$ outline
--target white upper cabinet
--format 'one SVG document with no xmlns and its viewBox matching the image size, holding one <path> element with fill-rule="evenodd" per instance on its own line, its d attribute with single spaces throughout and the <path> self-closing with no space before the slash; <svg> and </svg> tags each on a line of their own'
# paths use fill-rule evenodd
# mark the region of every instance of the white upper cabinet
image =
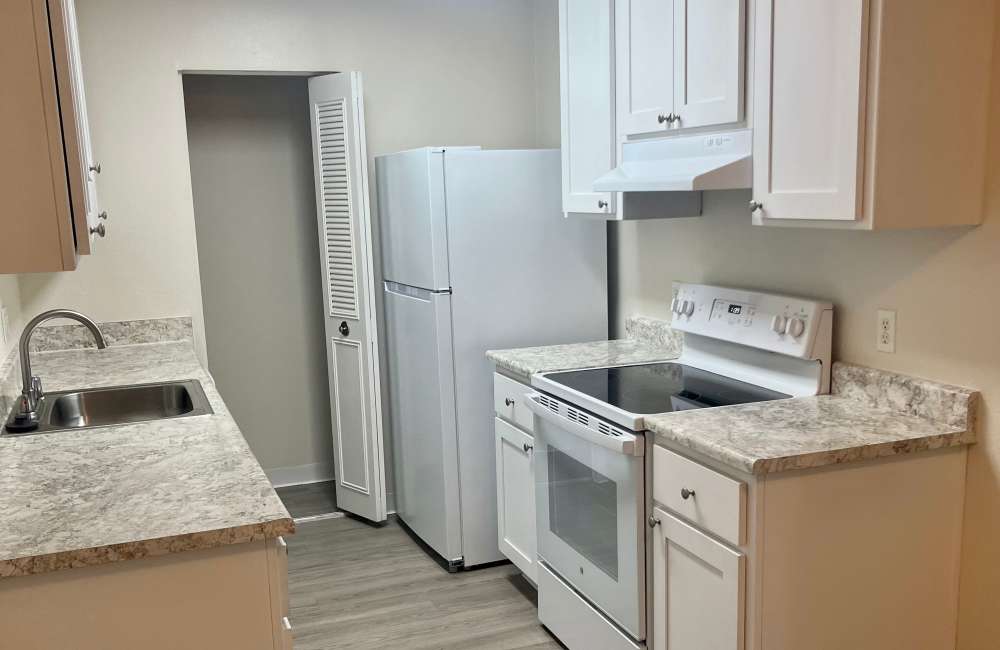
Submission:
<svg viewBox="0 0 1000 650">
<path fill-rule="evenodd" d="M 742 120 L 745 38 L 745 0 L 619 0 L 616 4 L 616 54 L 618 86 L 618 117 L 621 135 L 628 136 L 732 123 Z"/>
<path fill-rule="evenodd" d="M 760 0 L 757 7 L 755 95 L 754 200 L 763 204 L 766 217 L 780 219 L 821 219 L 854 220 L 861 217 L 861 165 L 866 41 L 868 18 L 864 0 L 833 2 L 826 0 Z"/>
<path fill-rule="evenodd" d="M 613 0 L 560 0 L 559 11 L 563 208 L 564 212 L 614 216 L 617 207 L 614 193 L 594 192 L 593 181 L 616 166 L 613 58 Z"/>
<path fill-rule="evenodd" d="M 627 135 L 664 131 L 672 125 L 674 105 L 674 13 L 672 0 L 618 0 L 616 4 L 615 30 L 618 89 L 618 117 L 621 133 Z"/>
<path fill-rule="evenodd" d="M 738 122 L 743 119 L 744 100 L 745 0 L 674 0 L 674 57 L 673 91 L 675 124 L 681 129 Z"/>
<path fill-rule="evenodd" d="M 752 207 L 754 223 L 857 228 L 915 228 L 978 223 L 982 220 L 994 3 L 987 0 L 944 2 L 897 0 L 755 0 L 753 53 L 754 177 Z"/>
</svg>

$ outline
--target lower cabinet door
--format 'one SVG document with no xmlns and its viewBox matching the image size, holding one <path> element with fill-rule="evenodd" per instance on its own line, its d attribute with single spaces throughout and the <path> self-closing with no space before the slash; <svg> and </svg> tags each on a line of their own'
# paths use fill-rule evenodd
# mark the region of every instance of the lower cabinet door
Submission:
<svg viewBox="0 0 1000 650">
<path fill-rule="evenodd" d="M 653 542 L 654 589 L 653 594 L 653 650 L 741 650 L 744 646 L 744 611 L 745 571 L 743 555 L 676 518 L 660 508 L 655 508 L 653 517 L 660 522 L 654 529 Z"/>
<path fill-rule="evenodd" d="M 534 476 L 532 461 L 534 440 L 532 436 L 499 418 L 495 418 L 496 467 L 497 481 L 498 538 L 500 551 L 508 558 L 533 582 L 537 584 L 537 569 Z"/>
</svg>

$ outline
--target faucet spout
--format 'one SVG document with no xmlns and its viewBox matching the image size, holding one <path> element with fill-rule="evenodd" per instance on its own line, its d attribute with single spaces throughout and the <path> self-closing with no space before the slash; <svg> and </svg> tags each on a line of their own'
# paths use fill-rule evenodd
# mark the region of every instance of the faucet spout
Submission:
<svg viewBox="0 0 1000 650">
<path fill-rule="evenodd" d="M 57 318 L 64 318 L 76 321 L 85 326 L 93 336 L 99 349 L 107 348 L 106 340 L 95 322 L 81 312 L 65 309 L 54 309 L 42 313 L 27 322 L 18 343 L 22 377 L 22 395 L 16 412 L 7 424 L 8 430 L 29 431 L 37 427 L 38 419 L 38 403 L 44 393 L 40 379 L 32 374 L 30 355 L 30 340 L 37 327 L 47 321 Z"/>
</svg>

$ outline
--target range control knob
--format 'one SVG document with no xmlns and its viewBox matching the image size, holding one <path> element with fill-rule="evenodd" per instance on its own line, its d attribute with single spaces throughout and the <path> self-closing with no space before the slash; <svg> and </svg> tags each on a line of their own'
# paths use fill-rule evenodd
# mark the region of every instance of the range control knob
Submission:
<svg viewBox="0 0 1000 650">
<path fill-rule="evenodd" d="M 671 312 L 675 313 L 675 314 L 680 312 L 680 307 L 681 303 L 680 299 L 674 297 L 671 302 L 670 307 Z"/>
<path fill-rule="evenodd" d="M 805 324 L 803 320 L 799 318 L 792 318 L 788 320 L 787 331 L 792 337 L 797 338 L 803 334 L 805 329 Z"/>
<path fill-rule="evenodd" d="M 786 333 L 787 321 L 786 316 L 779 315 L 774 315 L 771 321 L 771 328 L 775 333 L 782 334 Z"/>
<path fill-rule="evenodd" d="M 694 301 L 689 301 L 685 300 L 683 307 L 683 313 L 689 317 L 693 314 L 695 307 Z"/>
</svg>

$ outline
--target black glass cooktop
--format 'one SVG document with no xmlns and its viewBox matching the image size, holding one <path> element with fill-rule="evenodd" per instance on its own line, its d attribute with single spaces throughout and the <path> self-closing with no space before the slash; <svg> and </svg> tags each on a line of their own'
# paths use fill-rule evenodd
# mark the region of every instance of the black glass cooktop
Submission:
<svg viewBox="0 0 1000 650">
<path fill-rule="evenodd" d="M 658 363 L 562 372 L 545 375 L 548 379 L 609 404 L 627 412 L 640 415 L 709 407 L 732 405 L 781 399 L 791 396 L 678 363 Z"/>
</svg>

